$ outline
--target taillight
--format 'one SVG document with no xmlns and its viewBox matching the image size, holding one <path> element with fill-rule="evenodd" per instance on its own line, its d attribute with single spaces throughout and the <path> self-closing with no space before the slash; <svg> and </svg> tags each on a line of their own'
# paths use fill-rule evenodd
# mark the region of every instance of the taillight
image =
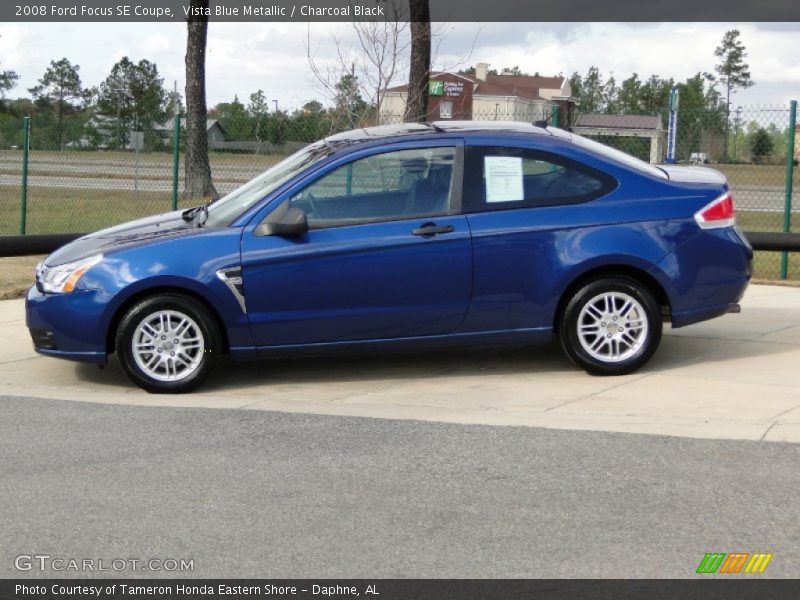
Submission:
<svg viewBox="0 0 800 600">
<path fill-rule="evenodd" d="M 695 214 L 694 217 L 699 226 L 704 229 L 709 229 L 727 227 L 735 225 L 735 209 L 733 197 L 731 193 L 727 192 L 704 207 Z"/>
</svg>

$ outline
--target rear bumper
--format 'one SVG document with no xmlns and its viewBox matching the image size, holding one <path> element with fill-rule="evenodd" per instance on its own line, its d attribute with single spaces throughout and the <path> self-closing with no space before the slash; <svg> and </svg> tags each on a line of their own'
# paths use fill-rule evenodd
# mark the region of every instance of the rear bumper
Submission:
<svg viewBox="0 0 800 600">
<path fill-rule="evenodd" d="M 43 355 L 77 361 L 99 364 L 104 364 L 107 360 L 105 331 L 100 326 L 104 304 L 98 301 L 95 291 L 81 291 L 68 294 L 44 294 L 35 287 L 31 287 L 26 298 L 26 323 L 30 332 L 35 351 Z"/>
<path fill-rule="evenodd" d="M 742 234 L 734 227 L 705 230 L 664 259 L 659 266 L 670 278 L 673 283 L 671 298 L 671 320 L 673 328 L 681 327 L 738 311 L 738 306 L 751 280 L 753 252 L 751 247 Z"/>
<path fill-rule="evenodd" d="M 700 308 L 695 310 L 681 312 L 672 314 L 672 324 L 673 328 L 681 327 L 711 319 L 730 313 L 738 313 L 742 310 L 738 302 L 732 303 Z"/>
</svg>

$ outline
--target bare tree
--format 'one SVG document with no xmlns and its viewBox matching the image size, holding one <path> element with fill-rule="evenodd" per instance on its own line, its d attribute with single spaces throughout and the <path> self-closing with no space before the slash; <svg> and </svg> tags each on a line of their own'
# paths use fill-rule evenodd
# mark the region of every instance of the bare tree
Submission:
<svg viewBox="0 0 800 600">
<path fill-rule="evenodd" d="M 334 60 L 320 61 L 317 57 L 317 50 L 312 49 L 310 26 L 307 35 L 306 48 L 308 62 L 318 90 L 333 104 L 341 106 L 343 99 L 343 90 L 347 90 L 345 96 L 352 96 L 352 101 L 348 103 L 347 120 L 344 124 L 350 126 L 371 124 L 375 118 L 387 90 L 401 73 L 407 68 L 407 54 L 410 43 L 405 7 L 402 0 L 390 0 L 386 7 L 387 18 L 381 21 L 357 20 L 352 23 L 356 42 L 350 45 L 341 34 L 331 34 L 335 52 Z"/>
<path fill-rule="evenodd" d="M 205 84 L 205 56 L 208 20 L 204 13 L 208 6 L 208 0 L 191 0 L 192 16 L 187 21 L 188 31 L 185 61 L 186 71 L 186 109 L 185 196 L 189 199 L 209 199 L 217 196 L 212 180 L 208 154 L 208 143 L 206 123 L 207 115 Z"/>
<path fill-rule="evenodd" d="M 404 109 L 400 107 L 397 114 L 380 115 L 387 90 L 405 73 L 409 72 L 409 57 L 412 40 L 411 28 L 409 24 L 409 0 L 389 0 L 386 7 L 387 17 L 385 22 L 362 20 L 353 22 L 354 40 L 337 32 L 330 35 L 334 49 L 333 56 L 319 58 L 319 44 L 312 48 L 311 26 L 308 27 L 306 43 L 307 60 L 314 79 L 314 86 L 334 107 L 332 113 L 336 128 L 345 128 L 375 124 L 379 121 L 391 121 L 404 118 Z M 450 32 L 446 23 L 430 27 L 430 63 L 435 62 L 440 46 Z M 481 30 L 479 27 L 466 56 L 458 58 L 453 65 L 439 66 L 444 70 L 453 70 L 470 59 Z"/>
<path fill-rule="evenodd" d="M 411 32 L 411 53 L 407 99 L 404 118 L 405 121 L 427 121 L 428 83 L 431 66 L 431 33 L 429 0 L 409 0 L 410 6 Z"/>
</svg>

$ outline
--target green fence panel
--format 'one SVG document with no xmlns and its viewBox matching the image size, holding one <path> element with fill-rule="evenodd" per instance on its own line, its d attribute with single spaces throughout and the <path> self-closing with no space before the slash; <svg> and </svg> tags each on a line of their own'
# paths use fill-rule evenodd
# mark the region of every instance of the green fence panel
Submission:
<svg viewBox="0 0 800 600">
<path fill-rule="evenodd" d="M 21 177 L 20 198 L 20 213 L 19 232 L 22 236 L 26 233 L 27 211 L 28 164 L 29 156 L 30 124 L 30 117 L 26 116 L 23 120 L 23 137 Z"/>
<path fill-rule="evenodd" d="M 179 185 L 180 158 L 181 120 L 181 116 L 179 113 L 174 116 L 173 123 L 173 149 L 172 194 L 172 200 L 171 207 L 172 211 L 177 210 L 178 203 Z"/>
<path fill-rule="evenodd" d="M 790 116 L 789 135 L 787 136 L 786 169 L 785 198 L 783 232 L 791 232 L 792 203 L 793 189 L 794 155 L 797 120 L 796 118 L 797 106 L 797 100 L 792 100 L 790 107 Z M 781 259 L 781 279 L 787 279 L 788 273 L 788 252 L 782 252 Z"/>
</svg>

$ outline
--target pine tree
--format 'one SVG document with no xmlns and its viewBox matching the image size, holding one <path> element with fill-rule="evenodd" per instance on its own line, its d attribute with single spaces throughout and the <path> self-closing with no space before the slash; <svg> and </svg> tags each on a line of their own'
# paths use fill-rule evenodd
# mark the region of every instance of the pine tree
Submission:
<svg viewBox="0 0 800 600">
<path fill-rule="evenodd" d="M 746 88 L 754 86 L 748 64 L 744 61 L 747 55 L 745 47 L 740 38 L 740 31 L 735 29 L 726 32 L 720 44 L 715 50 L 714 55 L 721 60 L 714 68 L 725 90 L 725 96 L 726 118 L 729 124 L 730 118 L 731 96 L 739 88 Z M 728 154 L 728 139 L 727 130 L 730 125 L 726 125 L 725 148 L 726 158 Z"/>
</svg>

